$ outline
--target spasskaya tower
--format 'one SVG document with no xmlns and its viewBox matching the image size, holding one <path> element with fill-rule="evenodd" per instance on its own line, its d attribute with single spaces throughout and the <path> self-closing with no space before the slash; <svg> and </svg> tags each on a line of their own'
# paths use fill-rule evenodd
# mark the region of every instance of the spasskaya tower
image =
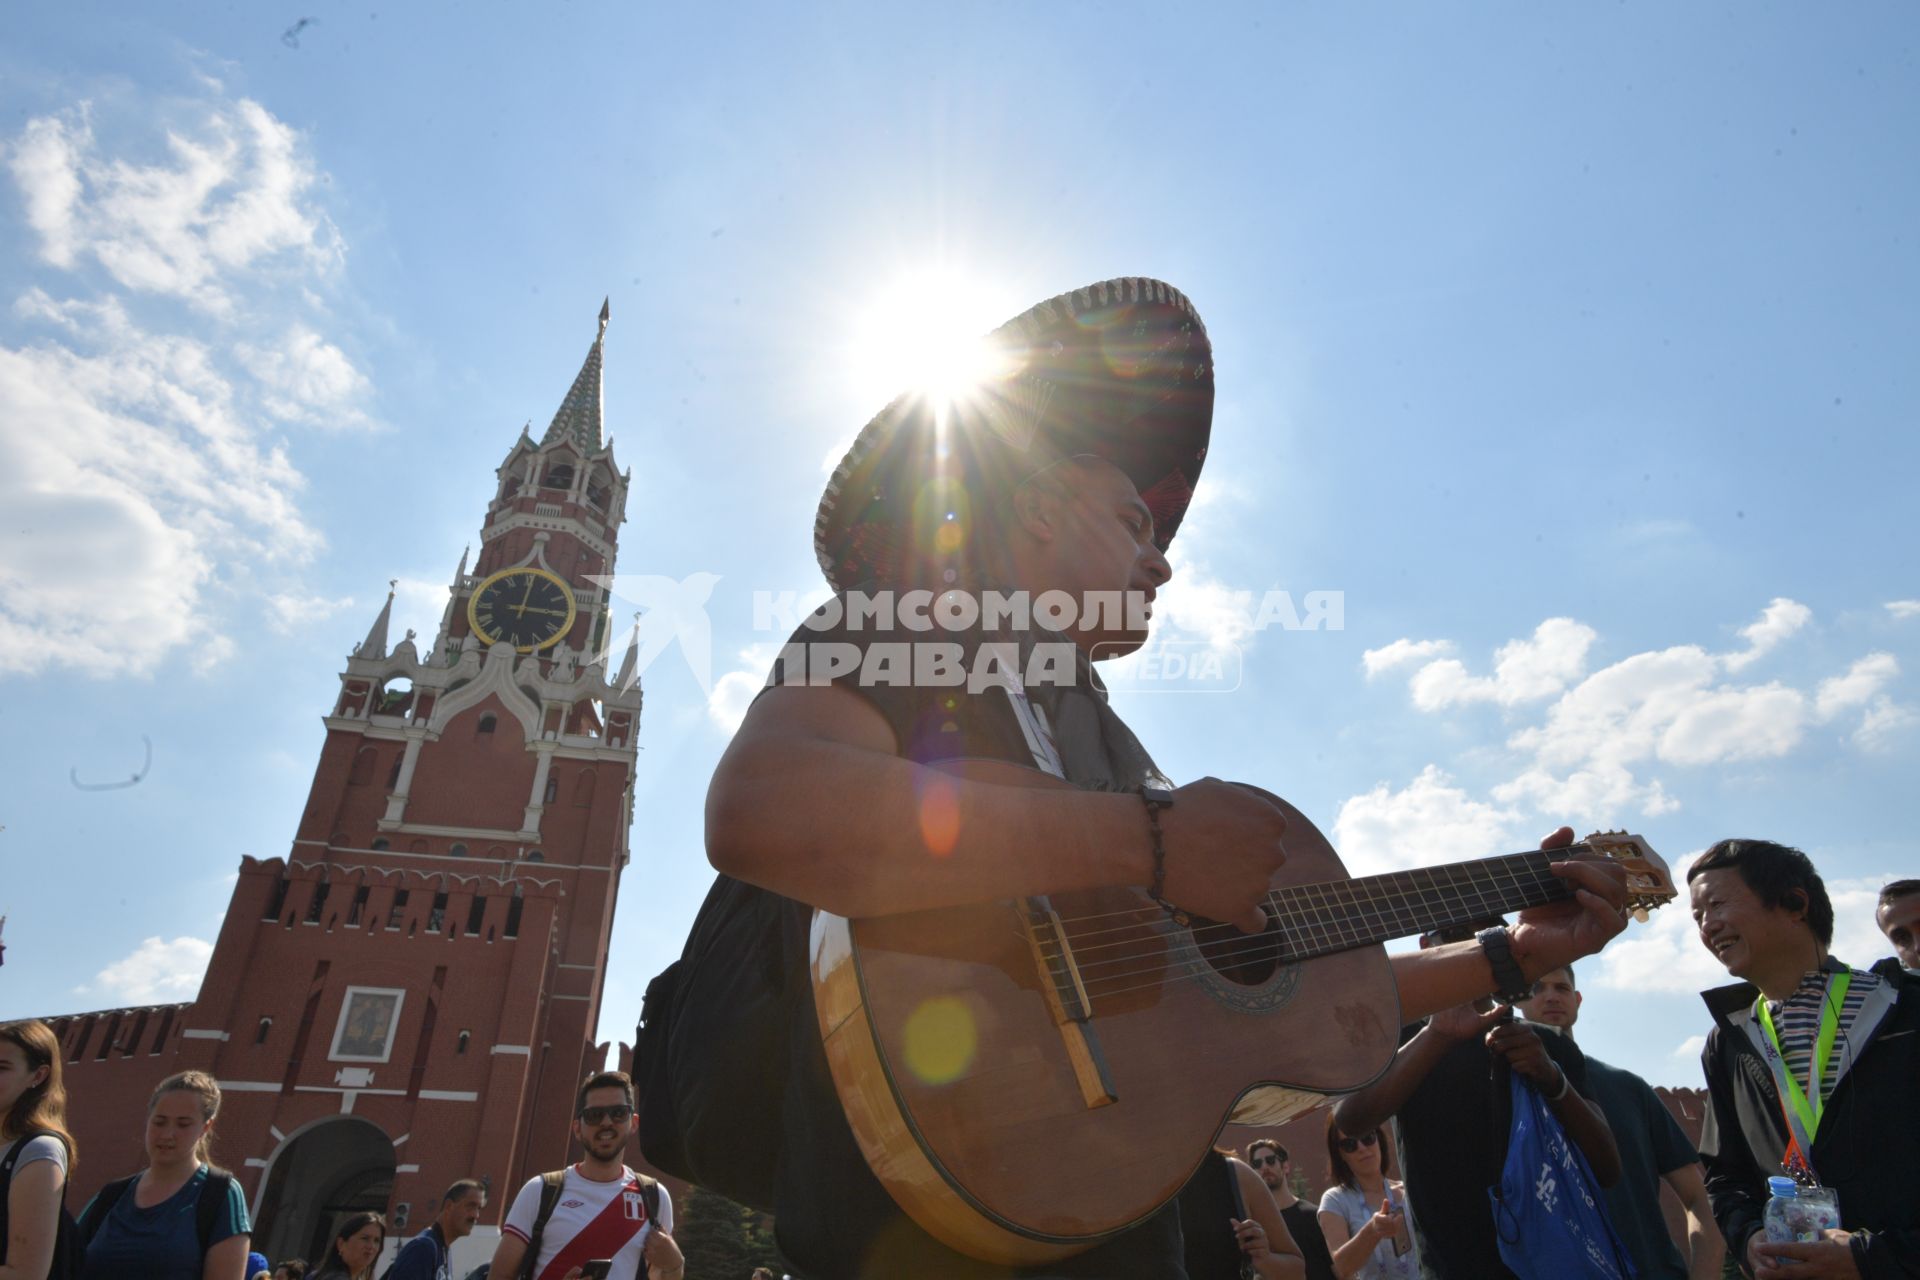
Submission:
<svg viewBox="0 0 1920 1280">
<path fill-rule="evenodd" d="M 424 1229 L 448 1183 L 470 1175 L 490 1183 L 489 1223 L 525 1177 L 565 1164 L 574 1088 L 607 1057 L 594 1038 L 621 871 L 626 866 L 641 700 L 633 645 L 610 671 L 610 581 L 630 483 L 603 432 L 602 358 L 609 311 L 601 308 L 598 335 L 540 439 L 523 430 L 499 466 L 471 568 L 462 554 L 436 634 L 389 643 L 392 594 L 346 660 L 308 798 L 284 858 L 245 858 L 207 973 L 195 1002 L 58 1017 L 84 1160 L 73 1191 L 81 1204 L 100 1181 L 138 1166 L 145 1096 L 164 1074 L 194 1067 L 213 1073 L 225 1094 L 214 1156 L 234 1169 L 256 1218 L 255 1247 L 270 1257 L 315 1256 L 336 1221 L 364 1207 L 389 1214 L 394 1238 Z M 468 1267 L 488 1258 L 498 1230 L 483 1226 L 457 1258 Z"/>
</svg>

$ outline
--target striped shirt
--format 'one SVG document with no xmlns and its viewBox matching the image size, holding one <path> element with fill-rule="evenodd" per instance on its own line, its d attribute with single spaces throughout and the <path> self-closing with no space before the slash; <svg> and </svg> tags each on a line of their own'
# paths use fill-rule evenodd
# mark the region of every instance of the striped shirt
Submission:
<svg viewBox="0 0 1920 1280">
<path fill-rule="evenodd" d="M 1783 1002 L 1768 1002 L 1768 1011 L 1773 1020 L 1786 1068 L 1804 1090 L 1807 1085 L 1829 980 L 1835 974 L 1822 968 L 1805 974 L 1798 988 Z M 1852 969 L 1850 983 L 1839 1012 L 1839 1029 L 1834 1041 L 1835 1049 L 1821 1082 L 1821 1103 L 1831 1099 L 1840 1072 L 1833 1070 L 1868 993 L 1880 987 L 1882 980 L 1870 972 Z"/>
</svg>

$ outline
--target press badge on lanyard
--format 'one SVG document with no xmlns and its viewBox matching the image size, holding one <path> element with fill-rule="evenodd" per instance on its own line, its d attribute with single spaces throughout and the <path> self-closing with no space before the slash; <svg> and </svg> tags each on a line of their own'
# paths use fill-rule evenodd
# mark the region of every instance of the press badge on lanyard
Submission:
<svg viewBox="0 0 1920 1280">
<path fill-rule="evenodd" d="M 1755 1015 L 1764 1033 L 1766 1059 L 1773 1076 L 1789 1136 L 1781 1167 L 1802 1185 L 1820 1186 L 1811 1158 L 1811 1149 L 1824 1110 L 1823 1083 L 1839 1028 L 1840 1012 L 1853 976 L 1848 971 L 1830 975 L 1822 1002 L 1822 1009 L 1815 1045 L 1809 1060 L 1809 1083 L 1805 1091 L 1786 1064 L 1780 1041 L 1764 995 L 1755 1000 Z"/>
</svg>

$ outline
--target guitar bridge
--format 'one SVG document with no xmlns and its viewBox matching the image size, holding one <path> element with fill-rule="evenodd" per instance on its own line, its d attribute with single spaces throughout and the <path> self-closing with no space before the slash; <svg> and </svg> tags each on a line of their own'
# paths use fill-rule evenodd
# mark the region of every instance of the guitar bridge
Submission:
<svg viewBox="0 0 1920 1280">
<path fill-rule="evenodd" d="M 1062 922 L 1047 898 L 1032 898 L 1027 935 L 1037 964 L 1046 977 L 1044 987 L 1085 1104 L 1091 1109 L 1111 1104 L 1119 1100 L 1097 1036 L 1091 1026 L 1092 1007 Z"/>
</svg>

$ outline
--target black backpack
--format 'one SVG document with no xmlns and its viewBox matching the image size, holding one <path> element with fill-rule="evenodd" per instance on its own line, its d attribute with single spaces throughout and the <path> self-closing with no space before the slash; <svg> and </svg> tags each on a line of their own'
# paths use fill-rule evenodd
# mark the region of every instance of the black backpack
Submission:
<svg viewBox="0 0 1920 1280">
<path fill-rule="evenodd" d="M 78 1280 L 83 1259 L 83 1249 L 74 1220 L 65 1203 L 67 1186 L 64 1176 L 56 1221 L 55 1245 L 47 1280 Z M 43 1130 L 32 1130 L 23 1134 L 0 1160 L 0 1263 L 6 1262 L 9 1244 L 9 1197 L 14 1167 L 19 1156 L 28 1142 L 37 1137 L 52 1137 L 61 1142 L 71 1162 L 71 1148 L 61 1135 Z"/>
<path fill-rule="evenodd" d="M 212 1238 L 233 1177 L 229 1172 L 208 1166 L 208 1175 L 200 1189 L 196 1203 L 196 1226 L 200 1250 L 203 1258 L 214 1242 Z M 82 1248 L 91 1243 L 113 1208 L 141 1176 L 136 1174 L 106 1184 L 85 1209 L 77 1225 L 78 1241 Z"/>
<path fill-rule="evenodd" d="M 564 1182 L 566 1170 L 544 1172 L 541 1176 L 542 1187 L 538 1209 L 530 1232 L 526 1251 L 518 1275 L 518 1280 L 532 1280 L 545 1230 L 559 1199 Z M 659 1183 L 644 1173 L 636 1173 L 649 1223 L 658 1230 Z M 639 1264 L 638 1275 L 644 1279 L 648 1272 L 644 1257 Z"/>
<path fill-rule="evenodd" d="M 798 1008 L 811 1020 L 811 995 L 791 986 L 808 982 L 805 965 L 791 960 L 804 956 L 811 912 L 806 906 L 725 876 L 717 877 L 695 920 L 680 958 L 648 984 L 635 1040 L 634 1081 L 638 1095 L 640 1151 L 654 1168 L 714 1191 L 744 1206 L 771 1211 L 774 1199 L 776 1169 L 759 1155 L 784 1135 L 784 1104 L 790 1077 L 789 1024 Z"/>
</svg>

